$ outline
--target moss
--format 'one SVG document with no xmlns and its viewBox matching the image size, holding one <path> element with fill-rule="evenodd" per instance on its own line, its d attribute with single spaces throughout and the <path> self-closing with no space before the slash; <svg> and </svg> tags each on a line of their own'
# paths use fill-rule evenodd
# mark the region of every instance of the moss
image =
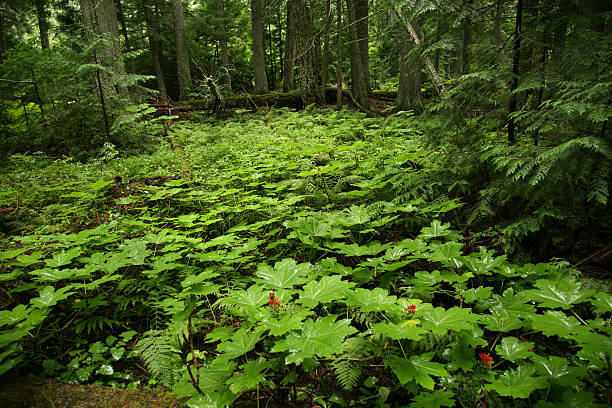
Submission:
<svg viewBox="0 0 612 408">
<path fill-rule="evenodd" d="M 117 407 L 128 408 L 142 408 L 183 407 L 183 403 L 170 393 L 162 389 L 121 389 L 102 386 L 68 384 L 53 380 L 30 377 L 4 378 L 0 384 L 0 399 L 4 408 L 58 408 L 62 407 L 79 408 L 113 408 Z"/>
</svg>

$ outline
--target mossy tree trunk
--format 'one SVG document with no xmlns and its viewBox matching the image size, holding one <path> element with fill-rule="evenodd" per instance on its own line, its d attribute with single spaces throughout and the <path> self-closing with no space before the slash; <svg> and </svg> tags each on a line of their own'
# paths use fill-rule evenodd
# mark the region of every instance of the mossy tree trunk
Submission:
<svg viewBox="0 0 612 408">
<path fill-rule="evenodd" d="M 251 0 L 252 39 L 253 43 L 253 64 L 254 70 L 255 92 L 258 93 L 264 93 L 268 91 L 268 85 L 266 71 L 264 43 L 264 37 L 262 19 L 262 7 L 261 0 Z"/>
<path fill-rule="evenodd" d="M 188 94 L 191 87 L 191 78 L 189 56 L 184 25 L 184 14 L 182 0 L 171 0 L 174 28 L 177 65 L 177 77 L 179 89 L 179 99 L 182 100 L 187 99 Z"/>
</svg>

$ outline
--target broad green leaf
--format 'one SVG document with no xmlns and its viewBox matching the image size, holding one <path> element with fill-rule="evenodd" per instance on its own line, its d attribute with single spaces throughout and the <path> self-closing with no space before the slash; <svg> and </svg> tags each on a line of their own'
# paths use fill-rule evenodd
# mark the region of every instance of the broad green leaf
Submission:
<svg viewBox="0 0 612 408">
<path fill-rule="evenodd" d="M 227 304 L 245 308 L 250 313 L 255 313 L 257 308 L 258 308 L 268 301 L 268 291 L 264 290 L 261 286 L 253 285 L 246 290 L 243 290 L 230 292 L 230 295 L 223 302 Z"/>
<path fill-rule="evenodd" d="M 447 236 L 452 234 L 452 231 L 449 230 L 450 224 L 448 223 L 443 224 L 438 220 L 434 220 L 429 227 L 425 227 L 421 230 L 421 234 L 418 236 L 425 239 L 429 239 L 434 238 Z"/>
<path fill-rule="evenodd" d="M 36 251 L 30 254 L 26 254 L 18 255 L 16 259 L 19 266 L 29 266 L 38 263 L 44 254 L 44 252 L 42 251 Z"/>
<path fill-rule="evenodd" d="M 564 313 L 560 311 L 547 310 L 543 315 L 539 314 L 533 314 L 527 318 L 531 320 L 533 329 L 540 331 L 547 336 L 559 336 L 560 338 L 564 338 L 568 337 L 575 327 L 581 326 L 577 319 L 572 316 L 568 316 Z"/>
<path fill-rule="evenodd" d="M 342 352 L 343 348 L 343 341 L 345 337 L 357 331 L 355 328 L 351 327 L 349 319 L 335 321 L 336 317 L 334 314 L 319 318 L 315 321 L 309 319 L 305 322 L 301 331 L 289 333 L 286 338 L 276 342 L 271 351 L 274 352 L 290 352 L 286 359 L 287 364 L 293 363 L 300 364 L 305 358 L 317 356 L 320 357 L 328 357 Z"/>
<path fill-rule="evenodd" d="M 152 252 L 146 248 L 147 242 L 145 239 L 136 238 L 136 239 L 125 240 L 121 247 L 123 257 L 127 260 L 128 264 L 135 265 L 143 265 L 145 262 L 145 258 Z"/>
<path fill-rule="evenodd" d="M 72 287 L 63 287 L 56 291 L 52 286 L 46 286 L 40 290 L 40 296 L 36 298 L 31 299 L 30 301 L 33 305 L 41 308 L 50 307 L 56 304 L 60 301 L 65 299 L 72 295 L 75 292 L 68 292 Z"/>
<path fill-rule="evenodd" d="M 570 367 L 567 360 L 565 358 L 554 356 L 550 356 L 547 358 L 540 356 L 533 356 L 531 360 L 535 365 L 537 374 L 544 376 L 549 382 L 565 387 L 580 386 L 584 385 L 579 378 L 586 374 L 586 369 L 579 367 Z"/>
<path fill-rule="evenodd" d="M 431 362 L 434 352 L 419 355 L 414 355 L 407 359 L 396 357 L 389 361 L 391 368 L 398 378 L 401 384 L 405 384 L 413 380 L 418 384 L 427 389 L 432 390 L 435 384 L 434 380 L 431 376 L 449 376 L 442 363 Z"/>
<path fill-rule="evenodd" d="M 0 326 L 11 325 L 20 322 L 28 317 L 28 312 L 25 305 L 21 304 L 16 306 L 11 310 L 0 310 Z"/>
<path fill-rule="evenodd" d="M 271 316 L 262 320 L 259 328 L 263 330 L 269 330 L 270 334 L 274 336 L 281 336 L 290 331 L 299 329 L 302 327 L 302 323 L 305 318 L 314 313 L 309 309 L 301 309 L 298 311 L 291 311 L 291 313 L 283 313 L 279 320 Z"/>
<path fill-rule="evenodd" d="M 500 396 L 518 398 L 528 398 L 531 393 L 536 390 L 548 387 L 548 383 L 544 377 L 533 377 L 535 370 L 535 366 L 531 365 L 521 365 L 514 369 L 510 369 L 504 372 L 496 379 L 491 380 L 492 383 L 484 385 L 487 390 L 496 391 Z"/>
<path fill-rule="evenodd" d="M 451 241 L 436 246 L 429 259 L 433 262 L 440 262 L 444 265 L 448 264 L 452 265 L 451 261 L 460 257 L 462 253 L 463 244 Z"/>
<path fill-rule="evenodd" d="M 450 391 L 440 390 L 436 390 L 430 393 L 428 392 L 421 392 L 413 398 L 412 403 L 408 406 L 411 408 L 430 408 L 451 407 L 455 406 L 454 393 Z"/>
<path fill-rule="evenodd" d="M 388 337 L 394 340 L 407 339 L 416 341 L 420 340 L 423 335 L 428 331 L 416 325 L 416 321 L 412 320 L 407 321 L 399 324 L 387 323 L 384 322 L 376 323 L 372 328 L 374 332 L 383 336 Z M 405 324 L 407 323 L 413 323 L 411 324 Z"/>
<path fill-rule="evenodd" d="M 469 270 L 478 275 L 489 275 L 495 270 L 499 268 L 507 261 L 505 256 L 494 257 L 488 253 L 474 253 L 460 258 L 463 263 Z"/>
<path fill-rule="evenodd" d="M 320 303 L 327 303 L 335 300 L 344 298 L 346 290 L 356 285 L 355 283 L 348 281 L 342 281 L 340 275 L 333 275 L 331 276 L 325 276 L 318 281 L 311 281 L 305 285 L 303 289 L 300 293 L 300 297 L 298 301 L 308 307 L 314 307 Z"/>
<path fill-rule="evenodd" d="M 520 328 L 523 323 L 519 317 L 522 313 L 507 309 L 501 306 L 496 306 L 491 309 L 491 314 L 487 315 L 482 315 L 480 322 L 489 330 L 502 332 L 506 332 Z"/>
<path fill-rule="evenodd" d="M 106 364 L 102 365 L 101 365 L 99 369 L 95 372 L 98 374 L 105 375 L 112 375 L 114 372 L 113 367 L 109 365 L 104 365 Z"/>
<path fill-rule="evenodd" d="M 348 256 L 354 256 L 359 257 L 369 255 L 373 256 L 378 254 L 388 248 L 389 244 L 381 244 L 378 242 L 373 242 L 367 245 L 359 245 L 355 243 L 351 244 L 346 244 L 342 242 L 332 242 L 327 244 L 329 248 L 337 250 L 338 253 L 344 254 Z"/>
<path fill-rule="evenodd" d="M 121 359 L 123 356 L 125 352 L 125 349 L 123 348 L 114 347 L 110 349 L 110 351 L 111 357 L 116 361 Z"/>
<path fill-rule="evenodd" d="M 234 333 L 231 339 L 223 342 L 218 345 L 217 350 L 226 357 L 232 359 L 245 354 L 254 348 L 255 346 L 261 339 L 260 334 L 249 333 L 247 329 L 243 328 Z"/>
<path fill-rule="evenodd" d="M 381 288 L 376 288 L 372 290 L 362 288 L 358 288 L 354 290 L 348 290 L 346 293 L 346 298 L 343 302 L 348 306 L 359 307 L 362 312 L 373 312 L 386 310 L 397 303 L 397 298 L 394 296 L 390 296 L 387 291 Z"/>
<path fill-rule="evenodd" d="M 540 290 L 528 290 L 521 292 L 527 295 L 530 299 L 539 303 L 541 307 L 569 309 L 575 304 L 581 303 L 586 301 L 596 292 L 593 290 L 585 290 L 581 289 L 582 284 L 570 278 L 564 278 L 553 281 L 543 279 L 537 280 L 534 286 Z"/>
<path fill-rule="evenodd" d="M 534 343 L 530 342 L 520 342 L 517 338 L 513 337 L 506 337 L 502 339 L 500 344 L 495 347 L 495 351 L 503 358 L 510 361 L 514 361 L 526 358 L 533 356 L 533 352 L 529 350 L 533 349 Z"/>
<path fill-rule="evenodd" d="M 598 292 L 595 296 L 596 299 L 590 302 L 602 312 L 612 312 L 612 295 L 604 292 Z"/>
<path fill-rule="evenodd" d="M 348 227 L 368 222 L 371 218 L 366 208 L 362 206 L 352 205 L 347 211 L 346 209 L 343 215 L 337 219 L 341 224 Z"/>
<path fill-rule="evenodd" d="M 206 269 L 206 270 L 197 275 L 191 275 L 186 278 L 181 282 L 181 286 L 184 288 L 199 284 L 205 281 L 213 278 L 219 276 L 220 273 L 214 272 L 210 269 Z"/>
<path fill-rule="evenodd" d="M 271 366 L 270 362 L 265 360 L 262 356 L 257 359 L 249 361 L 242 366 L 243 371 L 237 374 L 234 374 L 226 383 L 234 394 L 237 394 L 243 391 L 255 388 L 264 378 L 264 372 Z"/>
<path fill-rule="evenodd" d="M 83 270 L 73 269 L 61 269 L 63 270 L 56 269 L 44 268 L 30 272 L 30 274 L 35 276 L 37 281 L 47 281 L 54 282 L 62 280 L 71 279 L 80 279 L 85 278 L 90 276 L 90 273 L 84 269 Z"/>
<path fill-rule="evenodd" d="M 54 252 L 52 258 L 44 261 L 48 266 L 54 268 L 58 268 L 62 266 L 70 264 L 73 259 L 79 256 L 82 252 L 79 247 L 74 247 L 67 251 L 63 250 Z"/>
<path fill-rule="evenodd" d="M 284 288 L 288 288 L 305 283 L 307 280 L 306 276 L 312 272 L 312 265 L 308 263 L 297 264 L 295 260 L 288 258 L 274 264 L 274 268 L 267 265 L 263 265 L 258 268 L 256 275 L 262 279 L 265 284 L 274 289 Z"/>
<path fill-rule="evenodd" d="M 31 249 L 32 248 L 25 247 L 23 248 L 19 248 L 11 250 L 0 252 L 0 260 L 5 260 L 14 258 L 19 255 Z"/>
<path fill-rule="evenodd" d="M 449 330 L 457 331 L 462 330 L 469 330 L 474 327 L 473 323 L 479 320 L 480 316 L 476 314 L 471 314 L 471 309 L 455 307 L 447 310 L 441 307 L 434 308 L 423 311 L 422 316 L 424 320 L 423 324 L 423 328 L 431 330 L 435 334 L 444 334 Z"/>
</svg>

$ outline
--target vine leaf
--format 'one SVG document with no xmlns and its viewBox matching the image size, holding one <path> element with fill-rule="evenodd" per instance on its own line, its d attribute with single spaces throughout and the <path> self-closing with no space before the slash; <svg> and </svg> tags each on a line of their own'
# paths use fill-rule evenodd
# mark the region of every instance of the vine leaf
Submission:
<svg viewBox="0 0 612 408">
<path fill-rule="evenodd" d="M 434 352 L 421 355 L 414 355 L 407 359 L 395 357 L 389 363 L 401 384 L 405 384 L 412 380 L 427 389 L 432 390 L 435 384 L 431 375 L 438 376 L 447 376 L 449 375 L 441 363 L 431 362 Z"/>
<path fill-rule="evenodd" d="M 286 364 L 293 363 L 299 364 L 306 358 L 314 356 L 324 357 L 328 357 L 334 354 L 342 353 L 343 347 L 343 341 L 345 337 L 358 331 L 350 325 L 350 319 L 341 320 L 336 322 L 336 315 L 327 315 L 314 321 L 310 319 L 305 322 L 302 329 L 299 333 L 292 332 L 286 338 L 276 342 L 271 351 L 274 352 L 282 352 L 286 351 L 290 353 L 286 358 Z"/>
<path fill-rule="evenodd" d="M 517 360 L 527 358 L 533 355 L 533 352 L 529 351 L 534 347 L 534 343 L 530 342 L 519 342 L 518 338 L 512 337 L 505 337 L 500 344 L 495 347 L 495 351 L 499 355 L 505 359 L 513 362 Z"/>
<path fill-rule="evenodd" d="M 495 391 L 501 396 L 507 396 L 517 398 L 528 398 L 531 393 L 537 389 L 545 388 L 549 385 L 545 378 L 541 377 L 533 377 L 535 370 L 535 366 L 531 365 L 522 365 L 515 369 L 510 369 L 501 374 L 498 379 L 492 380 L 490 384 L 486 384 L 485 389 Z"/>
</svg>

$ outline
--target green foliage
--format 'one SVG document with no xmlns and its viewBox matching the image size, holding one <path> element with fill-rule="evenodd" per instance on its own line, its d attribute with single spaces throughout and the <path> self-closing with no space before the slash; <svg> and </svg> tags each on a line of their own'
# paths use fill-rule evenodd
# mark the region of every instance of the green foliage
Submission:
<svg viewBox="0 0 612 408">
<path fill-rule="evenodd" d="M 46 374 L 81 381 L 126 384 L 139 369 L 130 366 L 131 357 L 139 357 L 153 383 L 168 385 L 191 406 L 225 406 L 264 396 L 286 404 L 358 402 L 395 406 L 407 403 L 425 407 L 512 405 L 580 403 L 573 389 L 594 404 L 604 401 L 607 367 L 605 351 L 610 349 L 610 294 L 605 282 L 585 279 L 565 261 L 521 264 L 487 247 L 474 248 L 451 219 L 463 210 L 458 202 L 415 186 L 434 173 L 436 152 L 426 151 L 414 134 L 395 134 L 389 119 L 366 119 L 360 114 L 316 110 L 309 114 L 273 111 L 216 123 L 177 123 L 169 131 L 184 148 L 184 156 L 158 176 L 142 177 L 142 172 L 161 167 L 168 154 L 162 145 L 153 157 L 114 158 L 83 164 L 44 161 L 28 156 L 14 156 L 5 180 L 43 174 L 55 183 L 31 182 L 22 197 L 36 212 L 58 200 L 73 208 L 60 219 L 62 226 L 32 223 L 36 213 L 19 213 L 21 224 L 34 226 L 2 240 L 0 285 L 9 294 L 0 313 L 0 369 L 5 371 L 43 359 Z M 347 132 L 366 123 L 369 143 L 350 141 L 326 130 Z M 189 179 L 176 176 L 186 162 L 190 166 Z M 65 185 L 64 174 L 80 174 L 76 183 Z M 126 328 L 140 334 L 132 339 L 119 339 Z M 412 118 L 395 118 L 410 127 Z M 5 192 L 23 187 L 6 184 Z M 572 394 L 562 395 L 571 383 Z"/>
</svg>

